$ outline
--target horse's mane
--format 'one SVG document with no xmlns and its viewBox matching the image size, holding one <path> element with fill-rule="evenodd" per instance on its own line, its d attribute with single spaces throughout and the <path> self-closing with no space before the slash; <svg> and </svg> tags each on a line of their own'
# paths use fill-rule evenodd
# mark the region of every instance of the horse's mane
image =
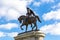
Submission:
<svg viewBox="0 0 60 40">
<path fill-rule="evenodd" d="M 20 17 L 25 17 L 25 15 L 21 15 Z"/>
</svg>

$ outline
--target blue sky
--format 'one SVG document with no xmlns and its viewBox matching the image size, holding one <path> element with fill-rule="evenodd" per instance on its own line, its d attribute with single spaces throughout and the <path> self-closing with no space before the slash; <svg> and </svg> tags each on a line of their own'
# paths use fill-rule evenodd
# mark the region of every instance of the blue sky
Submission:
<svg viewBox="0 0 60 40">
<path fill-rule="evenodd" d="M 17 36 L 18 33 L 24 32 L 24 29 L 23 32 L 20 28 L 20 24 L 18 20 L 17 20 L 19 16 L 24 15 L 26 15 L 26 11 L 27 13 L 26 8 L 27 6 L 33 10 L 36 15 L 38 15 L 42 22 L 42 23 L 37 22 L 38 27 L 41 31 L 45 33 L 46 35 L 44 39 L 45 40 L 60 40 L 60 0 L 0 0 L 0 40 L 9 40 L 7 39 L 12 40 L 14 40 L 14 37 Z M 31 30 L 29 25 L 28 29 Z M 25 26 L 24 27 L 25 29 Z"/>
</svg>

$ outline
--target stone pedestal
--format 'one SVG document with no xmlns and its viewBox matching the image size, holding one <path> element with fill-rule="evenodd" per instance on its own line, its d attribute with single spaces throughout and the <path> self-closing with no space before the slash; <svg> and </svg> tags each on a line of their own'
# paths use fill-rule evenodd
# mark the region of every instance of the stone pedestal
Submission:
<svg viewBox="0 0 60 40">
<path fill-rule="evenodd" d="M 26 32 L 18 34 L 19 35 L 15 37 L 14 36 L 15 40 L 43 40 L 45 36 L 45 34 L 40 31 L 28 31 L 30 32 Z"/>
</svg>

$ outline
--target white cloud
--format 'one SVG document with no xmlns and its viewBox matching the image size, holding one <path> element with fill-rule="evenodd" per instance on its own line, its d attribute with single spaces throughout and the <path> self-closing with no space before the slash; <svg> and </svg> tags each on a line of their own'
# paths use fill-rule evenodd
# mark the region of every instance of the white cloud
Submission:
<svg viewBox="0 0 60 40">
<path fill-rule="evenodd" d="M 44 25 L 44 26 L 40 28 L 40 30 L 47 34 L 50 33 L 48 34 L 55 35 L 60 35 L 60 23 L 54 23 L 56 24 Z"/>
<path fill-rule="evenodd" d="M 5 32 L 0 32 L 0 37 L 4 37 L 7 36 L 3 33 Z"/>
<path fill-rule="evenodd" d="M 11 33 L 7 33 L 7 36 L 12 37 L 16 37 L 18 34 L 18 32 L 13 32 Z"/>
<path fill-rule="evenodd" d="M 0 32 L 0 37 L 6 37 L 7 36 L 12 37 L 16 37 L 18 34 L 18 32 L 13 32 L 9 33 L 5 32 Z"/>
<path fill-rule="evenodd" d="M 6 6 L 2 7 L 0 9 L 0 20 L 3 16 L 6 20 L 10 21 L 8 20 L 17 20 L 19 16 L 27 14 L 25 13 L 27 12 L 21 9 L 19 12 L 18 10 L 14 8 L 10 8 Z"/>
<path fill-rule="evenodd" d="M 42 3 L 44 3 L 47 2 L 45 3 L 54 2 L 54 0 L 41 0 Z"/>
<path fill-rule="evenodd" d="M 33 1 L 34 3 L 34 0 L 26 0 L 29 6 Z"/>
<path fill-rule="evenodd" d="M 39 6 L 42 4 L 47 3 L 54 3 L 56 1 L 54 0 L 40 0 L 37 2 L 38 1 L 33 1 L 33 5 L 38 7 Z"/>
<path fill-rule="evenodd" d="M 59 3 L 56 5 L 52 6 L 52 9 L 56 9 L 60 8 L 60 3 Z"/>
<path fill-rule="evenodd" d="M 26 1 L 14 0 L 4 0 L 2 1 L 3 5 L 6 5 L 10 7 L 13 7 L 19 10 L 19 11 L 23 11 L 23 8 L 25 10 L 27 3 Z"/>
<path fill-rule="evenodd" d="M 27 4 L 28 6 L 27 1 L 14 0 L 2 0 L 0 4 L 1 5 L 0 10 L 0 20 L 3 16 L 4 18 L 5 16 L 6 20 L 16 20 L 19 16 L 24 14 L 25 15 L 27 11 L 26 12 L 26 8 Z"/>
<path fill-rule="evenodd" d="M 34 4 L 32 5 L 36 6 L 40 6 L 41 2 L 34 2 Z"/>
<path fill-rule="evenodd" d="M 52 20 L 50 19 L 56 20 L 60 20 L 60 9 L 57 9 L 59 10 L 49 12 L 45 14 L 42 16 L 45 21 L 48 20 Z"/>
<path fill-rule="evenodd" d="M 10 20 L 17 20 L 19 16 L 24 15 L 26 15 L 24 13 L 20 13 L 17 11 L 13 9 L 9 9 L 5 16 L 5 19 L 9 21 Z"/>
<path fill-rule="evenodd" d="M 7 8 L 3 7 L 0 7 L 0 17 L 5 16 Z"/>
<path fill-rule="evenodd" d="M 8 23 L 6 24 L 2 24 L 1 23 L 0 28 L 5 29 L 9 29 L 10 31 L 10 29 L 18 27 L 18 24 L 14 23 Z"/>
<path fill-rule="evenodd" d="M 43 14 L 42 18 L 43 18 L 45 21 L 48 21 L 51 20 L 51 21 L 53 20 L 58 23 L 57 23 L 50 24 L 48 25 L 47 24 L 43 26 L 39 29 L 45 33 L 47 34 L 51 34 L 51 35 L 60 35 L 60 22 L 57 22 L 57 21 L 60 21 L 60 3 L 58 3 L 58 4 L 52 7 L 53 9 L 55 9 L 54 11 L 52 10 L 50 12 Z M 56 9 L 58 9 L 56 10 Z"/>
</svg>

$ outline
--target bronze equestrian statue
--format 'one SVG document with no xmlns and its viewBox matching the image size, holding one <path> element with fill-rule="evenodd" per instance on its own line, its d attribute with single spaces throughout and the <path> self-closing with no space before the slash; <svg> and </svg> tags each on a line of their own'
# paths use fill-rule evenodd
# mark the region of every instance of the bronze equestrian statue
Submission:
<svg viewBox="0 0 60 40">
<path fill-rule="evenodd" d="M 18 19 L 20 23 L 22 23 L 21 27 L 20 25 L 21 30 L 23 30 L 22 26 L 26 25 L 26 32 L 29 24 L 30 24 L 32 28 L 32 31 L 36 26 L 36 30 L 38 30 L 36 22 L 38 20 L 40 23 L 41 21 L 38 16 L 36 16 L 32 10 L 27 7 L 27 11 L 26 16 L 24 15 L 20 16 Z M 32 25 L 32 24 L 34 24 L 33 28 Z M 31 16 L 32 15 L 34 16 Z"/>
</svg>

